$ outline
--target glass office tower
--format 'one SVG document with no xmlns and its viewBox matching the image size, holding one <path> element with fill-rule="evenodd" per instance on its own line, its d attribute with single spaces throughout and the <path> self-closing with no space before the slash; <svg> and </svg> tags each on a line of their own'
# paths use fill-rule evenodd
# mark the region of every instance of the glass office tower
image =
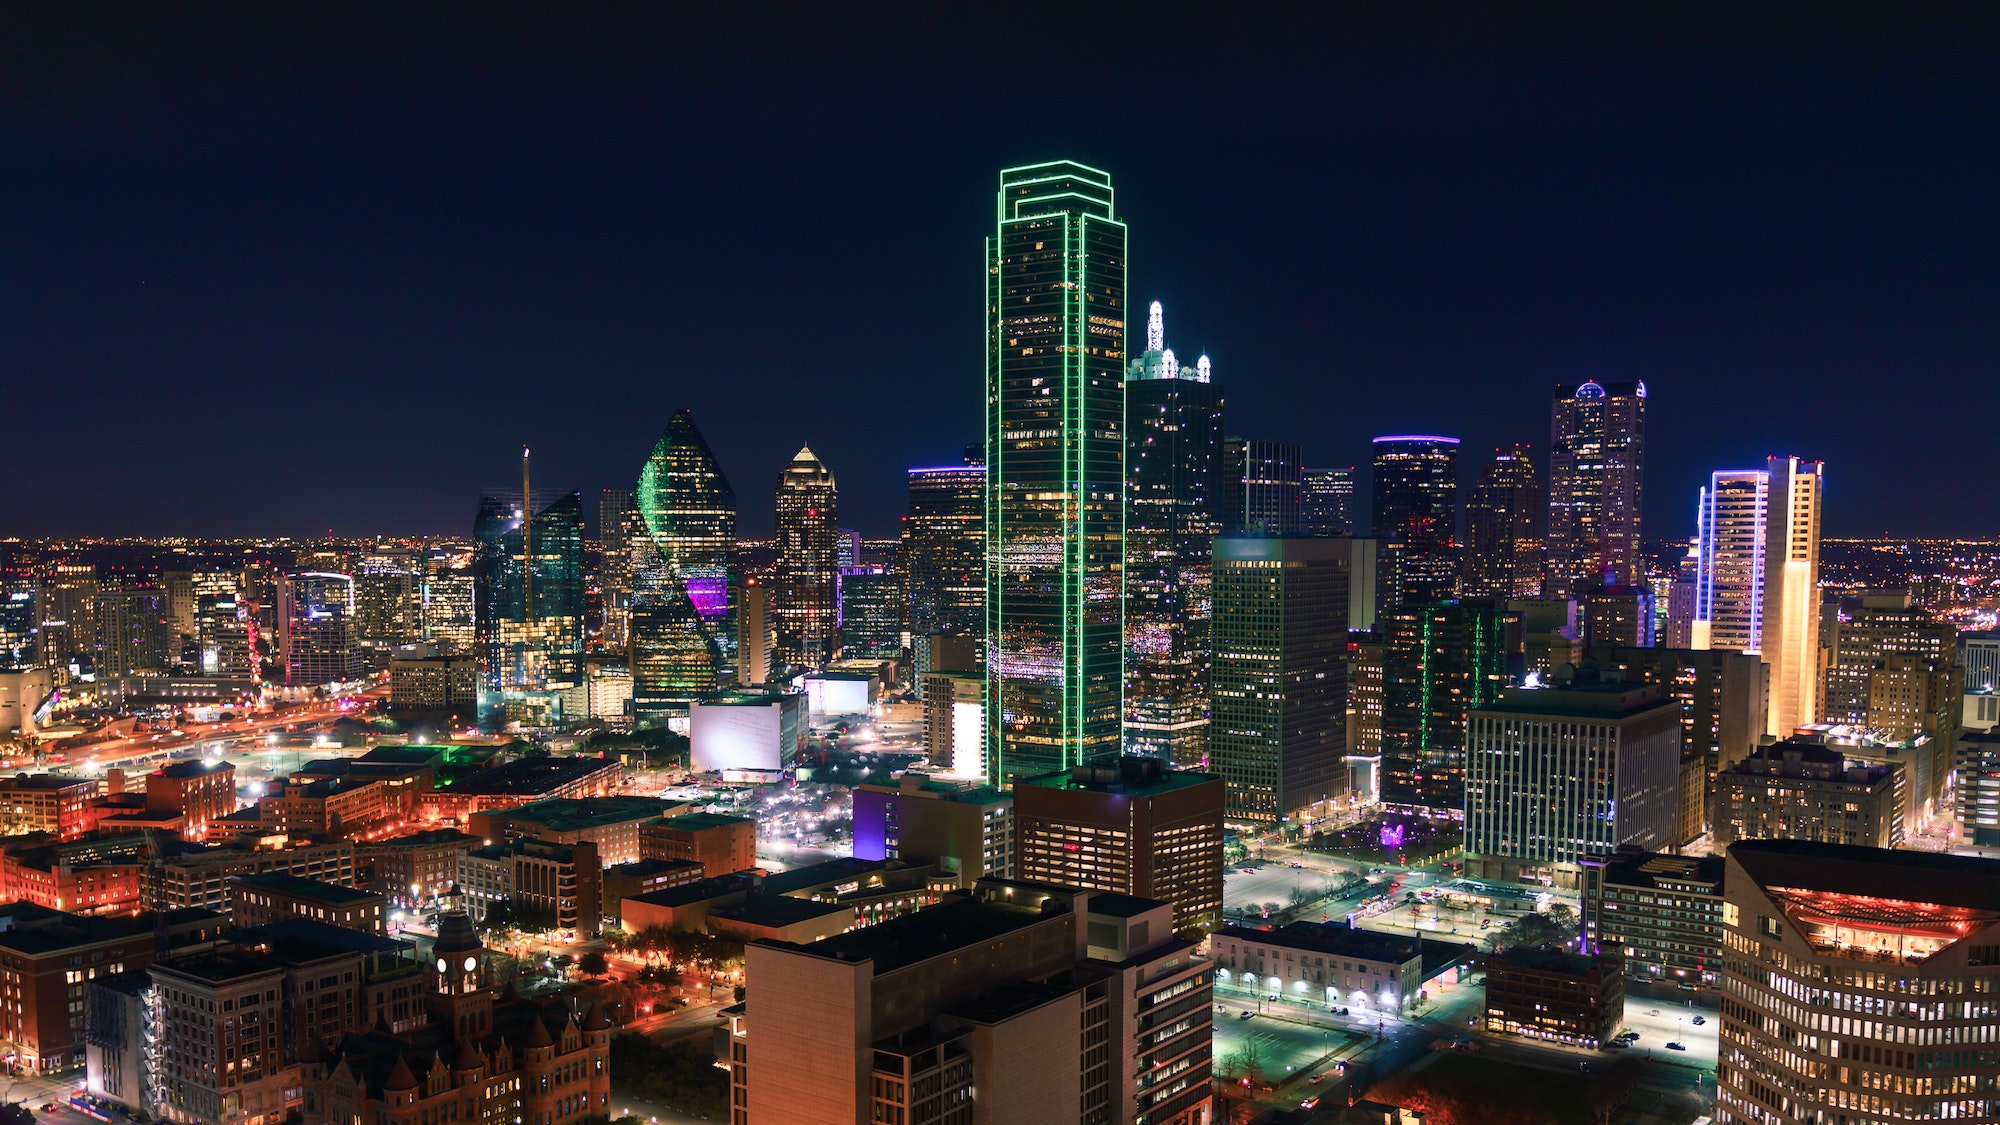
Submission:
<svg viewBox="0 0 2000 1125">
<path fill-rule="evenodd" d="M 1149 312 L 1147 350 L 1132 361 L 1126 383 L 1127 492 L 1125 528 L 1126 624 L 1125 751 L 1163 758 L 1186 767 L 1203 761 L 1208 723 L 1207 632 L 1211 616 L 1211 544 L 1216 533 L 1214 484 L 1223 435 L 1224 394 L 1205 355 L 1193 366 L 1182 366 L 1164 343 L 1163 306 L 1154 301 Z"/>
<path fill-rule="evenodd" d="M 987 775 L 997 781 L 1049 772 L 1119 748 L 1123 650 L 1123 380 L 1126 346 L 1126 227 L 1115 218 L 1110 176 L 1077 163 L 1057 162 L 1002 171 L 995 233 L 987 244 L 987 564 L 988 672 Z"/>
<path fill-rule="evenodd" d="M 1303 469 L 1301 476 L 1300 533 L 1310 536 L 1348 536 L 1353 534 L 1354 468 L 1350 466 L 1345 468 Z"/>
<path fill-rule="evenodd" d="M 908 508 L 903 527 L 901 558 L 908 595 L 908 631 L 913 641 L 934 634 L 981 636 L 985 629 L 985 467 L 977 464 L 908 469 Z"/>
<path fill-rule="evenodd" d="M 635 720 L 657 724 L 685 713 L 693 698 L 722 688 L 725 670 L 734 667 L 735 628 L 730 566 L 736 539 L 736 495 L 688 410 L 676 411 L 643 467 L 633 498 L 644 532 L 632 541 L 631 663 Z"/>
<path fill-rule="evenodd" d="M 822 669 L 838 650 L 839 607 L 837 594 L 840 570 L 836 555 L 837 527 L 837 487 L 833 475 L 808 447 L 803 447 L 781 475 L 775 494 L 777 560 L 774 607 L 778 636 L 777 656 L 783 664 L 814 669 Z"/>
<path fill-rule="evenodd" d="M 524 520 L 520 496 L 482 495 L 472 531 L 477 545 L 473 562 L 475 638 L 481 650 L 483 681 L 489 690 L 543 691 L 554 685 L 574 683 L 580 671 L 584 624 L 583 511 L 580 493 L 572 492 L 534 511 L 532 522 Z M 523 557 L 524 524 L 531 544 L 532 560 Z"/>
<path fill-rule="evenodd" d="M 1455 597 L 1457 586 L 1457 456 L 1458 438 L 1404 434 L 1374 439 L 1373 490 L 1373 527 L 1376 537 L 1393 542 L 1396 548 L 1396 587 L 1384 594 L 1385 605 L 1419 605 Z"/>
<path fill-rule="evenodd" d="M 1552 402 L 1546 561 L 1546 597 L 1570 597 L 1593 585 L 1630 585 L 1642 580 L 1645 569 L 1639 546 L 1647 392 L 1644 382 L 1587 382 L 1557 386 Z"/>
<path fill-rule="evenodd" d="M 1465 507 L 1466 543 L 1459 590 L 1466 597 L 1538 598 L 1542 584 L 1543 530 L 1546 508 L 1541 481 L 1524 443 L 1496 451 L 1470 491 Z"/>
</svg>

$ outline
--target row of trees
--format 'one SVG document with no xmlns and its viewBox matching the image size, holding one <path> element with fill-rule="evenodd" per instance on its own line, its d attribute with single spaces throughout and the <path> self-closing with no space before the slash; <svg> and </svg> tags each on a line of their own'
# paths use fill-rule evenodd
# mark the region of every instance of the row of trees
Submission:
<svg viewBox="0 0 2000 1125">
<path fill-rule="evenodd" d="M 606 933 L 606 943 L 614 949 L 662 959 L 673 965 L 711 973 L 736 971 L 742 969 L 744 949 L 743 943 L 723 937 L 673 930 L 653 925 L 632 935 L 619 930 Z"/>
</svg>

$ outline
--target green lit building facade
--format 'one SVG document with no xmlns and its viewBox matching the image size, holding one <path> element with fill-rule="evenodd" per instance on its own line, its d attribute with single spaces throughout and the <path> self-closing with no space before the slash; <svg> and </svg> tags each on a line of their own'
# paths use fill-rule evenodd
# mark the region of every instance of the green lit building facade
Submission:
<svg viewBox="0 0 2000 1125">
<path fill-rule="evenodd" d="M 1383 639 L 1380 797 L 1389 808 L 1451 818 L 1464 816 L 1466 715 L 1470 709 L 1497 701 L 1502 688 L 1521 672 L 1523 644 L 1520 615 L 1492 603 L 1450 601 L 1403 606 L 1382 614 L 1377 625 Z"/>
<path fill-rule="evenodd" d="M 519 496 L 482 495 L 474 520 L 475 553 L 472 566 L 475 645 L 480 649 L 483 683 L 489 692 L 540 691 L 575 682 L 580 670 L 584 631 L 583 511 L 580 493 L 572 492 L 535 510 L 527 522 Z M 524 554 L 524 536 L 530 545 Z"/>
<path fill-rule="evenodd" d="M 734 589 L 731 564 L 736 538 L 736 495 L 688 410 L 676 411 L 643 467 L 632 499 L 644 532 L 632 539 L 631 665 L 634 717 L 639 723 L 656 725 L 685 714 L 694 698 L 721 689 L 735 658 Z"/>
<path fill-rule="evenodd" d="M 1056 162 L 1002 171 L 995 233 L 988 243 L 986 592 L 988 629 L 986 770 L 994 783 L 1051 772 L 1120 748 L 1123 633 L 1124 372 L 1126 352 L 1126 228 L 1115 216 L 1109 175 L 1073 162 Z"/>
</svg>

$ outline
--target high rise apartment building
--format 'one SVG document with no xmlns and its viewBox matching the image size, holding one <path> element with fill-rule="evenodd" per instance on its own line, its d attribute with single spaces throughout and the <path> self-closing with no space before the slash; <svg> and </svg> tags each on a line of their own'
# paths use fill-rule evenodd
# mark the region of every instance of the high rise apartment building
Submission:
<svg viewBox="0 0 2000 1125">
<path fill-rule="evenodd" d="M 358 680 L 361 674 L 361 658 L 356 646 L 358 618 L 355 578 L 345 574 L 306 572 L 278 578 L 278 653 L 287 683 L 303 686 Z"/>
<path fill-rule="evenodd" d="M 1354 468 L 1350 466 L 1345 468 L 1303 469 L 1301 476 L 1300 533 L 1309 536 L 1350 536 L 1354 534 Z"/>
<path fill-rule="evenodd" d="M 694 698 L 724 687 L 725 672 L 734 666 L 736 641 L 731 563 L 736 541 L 736 495 L 688 410 L 677 410 L 643 466 L 633 498 L 643 529 L 632 542 L 631 661 L 635 717 L 642 723 L 659 723 L 685 713 Z"/>
<path fill-rule="evenodd" d="M 474 576 L 466 571 L 451 569 L 434 569 L 424 578 L 421 591 L 422 635 L 425 640 L 437 643 L 442 651 L 455 654 L 475 652 L 477 632 L 476 583 Z"/>
<path fill-rule="evenodd" d="M 599 571 L 602 609 L 601 638 L 606 649 L 623 652 L 629 643 L 629 620 L 632 590 L 632 542 L 641 529 L 631 488 L 605 488 L 600 493 L 598 513 Z"/>
<path fill-rule="evenodd" d="M 1972 1122 L 2000 1121 L 2000 1100 L 1993 1083 L 1995 1026 L 2000 1026 L 2000 864 L 1990 860 L 1792 840 L 1748 840 L 1730 847 L 1724 879 L 1723 970 L 1716 1119 L 1722 1125 L 1953 1120 Z"/>
<path fill-rule="evenodd" d="M 1220 920 L 1222 897 L 1222 833 L 1225 797 L 1224 780 L 1212 774 L 1173 771 L 1157 759 L 1132 756 L 1109 756 L 1094 762 L 1016 782 L 1014 789 L 1015 870 L 1023 880 L 1169 900 L 1174 903 L 1174 925 L 1183 932 L 1212 927 Z"/>
<path fill-rule="evenodd" d="M 1762 746 L 1741 762 L 1718 773 L 1714 839 L 1718 845 L 1732 846 L 1736 841 L 1767 839 L 1805 840 L 1886 848 L 1898 846 L 1904 838 L 1905 809 L 1908 799 L 1906 772 L 1902 764 L 1851 764 L 1838 749 L 1817 744 L 1787 741 Z"/>
<path fill-rule="evenodd" d="M 1287 536 L 1299 534 L 1301 502 L 1301 452 L 1295 444 L 1227 437 L 1222 443 L 1214 491 L 1218 534 L 1238 536 Z"/>
<path fill-rule="evenodd" d="M 839 642 L 839 564 L 836 556 L 837 486 L 833 475 L 808 447 L 802 447 L 781 475 L 775 497 L 777 562 L 773 586 L 773 607 L 778 633 L 777 657 L 781 663 L 807 669 L 823 668 L 837 653 Z"/>
<path fill-rule="evenodd" d="M 1202 1125 L 1211 1119 L 1211 964 L 1192 943 L 1174 936 L 1171 909 L 1164 902 L 995 880 L 951 895 L 935 906 L 816 943 L 752 942 L 746 951 L 747 1001 L 727 1037 L 735 1125 L 771 1122 L 828 1125 L 885 1122 L 925 1125 L 982 1121 L 1087 1122 Z"/>
<path fill-rule="evenodd" d="M 755 575 L 747 575 L 742 582 L 738 607 L 737 682 L 743 686 L 760 686 L 768 683 L 777 665 L 776 658 L 777 635 L 775 619 L 772 609 L 772 587 L 766 580 Z"/>
<path fill-rule="evenodd" d="M 1907 592 L 1862 595 L 1858 608 L 1834 622 L 1831 660 L 1825 671 L 1821 722 L 1866 728 L 1882 739 L 1907 742 L 1922 736 L 1949 741 L 1956 736 L 1962 710 L 1963 672 L 1958 663 L 1958 629 L 1949 622 L 1936 620 L 1929 611 L 1911 605 Z"/>
<path fill-rule="evenodd" d="M 1233 823 L 1273 828 L 1285 817 L 1345 795 L 1350 788 L 1346 763 L 1348 547 L 1344 538 L 1220 538 L 1214 543 L 1214 643 L 1209 764 L 1226 782 L 1226 818 Z"/>
<path fill-rule="evenodd" d="M 1395 609 L 1378 622 L 1383 644 L 1382 658 L 1380 799 L 1389 807 L 1456 819 L 1464 814 L 1465 728 L 1467 711 L 1498 699 L 1502 688 L 1519 674 L 1522 661 L 1521 616 L 1494 604 L 1450 601 Z"/>
<path fill-rule="evenodd" d="M 988 618 L 988 776 L 996 782 L 1057 770 L 1119 748 L 1122 722 L 1124 457 L 1123 415 L 1127 325 L 1125 225 L 1116 218 L 1109 175 L 1073 162 L 1055 162 L 1002 171 L 995 233 L 987 242 L 986 598 Z"/>
<path fill-rule="evenodd" d="M 1527 445 L 1521 444 L 1497 450 L 1469 492 L 1465 505 L 1465 548 L 1460 577 L 1460 593 L 1466 597 L 1533 598 L 1541 594 L 1544 544 L 1543 527 L 1547 512 L 1543 486 Z"/>
<path fill-rule="evenodd" d="M 1182 366 L 1165 346 L 1162 306 L 1154 301 L 1149 312 L 1147 350 L 1132 361 L 1126 380 L 1127 493 L 1125 523 L 1126 640 L 1124 741 L 1126 752 L 1153 755 L 1183 766 L 1199 765 L 1205 753 L 1209 710 L 1207 688 L 1211 590 L 1211 546 L 1217 525 L 1215 490 L 1237 486 L 1221 460 L 1224 396 L 1205 355 L 1192 367 Z"/>
<path fill-rule="evenodd" d="M 1674 846 L 1679 817 L 1680 707 L 1657 685 L 1609 681 L 1583 673 L 1543 689 L 1509 688 L 1496 700 L 1468 711 L 1464 834 L 1468 871 L 1488 879 L 1579 886 L 1584 861 L 1629 844 L 1653 852 Z"/>
<path fill-rule="evenodd" d="M 1420 435 L 1399 435 L 1374 438 L 1373 483 L 1373 534 L 1393 548 L 1393 575 L 1382 580 L 1390 585 L 1382 593 L 1383 606 L 1419 606 L 1456 596 L 1459 564 L 1457 438 Z"/>
<path fill-rule="evenodd" d="M 1552 398 L 1547 531 L 1547 595 L 1553 597 L 1572 596 L 1594 584 L 1630 585 L 1644 579 L 1644 567 L 1639 548 L 1644 474 L 1646 387 L 1643 382 L 1588 382 L 1558 385 Z"/>
<path fill-rule="evenodd" d="M 1771 668 L 1767 733 L 1782 739 L 1820 714 L 1819 588 L 1818 583 L 1822 464 L 1774 455 L 1764 469 L 1717 471 L 1702 494 L 1699 512 L 1699 570 L 1691 647 L 1728 649 L 1759 654 Z"/>
<path fill-rule="evenodd" d="M 159 583 L 127 581 L 100 585 L 95 589 L 91 617 L 94 668 L 100 676 L 128 675 L 143 671 L 162 672 L 173 664 L 174 639 L 169 624 L 167 597 Z"/>
</svg>

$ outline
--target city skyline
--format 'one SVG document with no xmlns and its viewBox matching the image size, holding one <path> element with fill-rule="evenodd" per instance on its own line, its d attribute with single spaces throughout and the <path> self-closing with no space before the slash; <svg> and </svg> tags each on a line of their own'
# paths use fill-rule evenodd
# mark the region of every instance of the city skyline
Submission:
<svg viewBox="0 0 2000 1125">
<path fill-rule="evenodd" d="M 23 215 L 0 260 L 8 382 L 21 389 L 23 461 L 49 467 L 53 486 L 28 492 L 4 531 L 27 535 L 456 534 L 481 487 L 510 480 L 513 449 L 533 446 L 541 480 L 586 492 L 618 486 L 675 409 L 694 409 L 721 461 L 742 481 L 769 480 L 803 441 L 840 469 L 849 527 L 892 535 L 909 466 L 949 463 L 980 433 L 974 260 L 992 167 L 1069 157 L 1112 173 L 1133 226 L 1131 298 L 1164 301 L 1186 346 L 1229 374 L 1240 434 L 1301 445 L 1306 465 L 1361 465 L 1377 433 L 1448 433 L 1478 452 L 1526 441 L 1544 464 L 1550 389 L 1588 379 L 1649 383 L 1648 523 L 1688 509 L 1710 470 L 1784 452 L 1839 459 L 1828 534 L 1965 535 L 2000 525 L 2000 497 L 1938 495 L 1881 434 L 1919 428 L 1929 399 L 1975 381 L 2000 350 L 1986 309 L 2000 287 L 1983 185 L 2000 157 L 1977 32 L 1909 16 L 1892 36 L 1869 22 L 1802 27 L 1783 17 L 1747 17 L 1724 38 L 1681 18 L 1606 12 L 1534 33 L 1467 9 L 1448 49 L 1417 19 L 1191 29 L 1091 13 L 1082 25 L 1123 62 L 1083 72 L 1102 115 L 1052 113 L 1052 92 L 1023 80 L 1020 110 L 1001 114 L 978 91 L 1014 72 L 980 13 L 940 14 L 925 36 L 956 62 L 917 78 L 918 97 L 854 87 L 853 67 L 756 65 L 727 51 L 662 70 L 633 56 L 665 29 L 635 27 L 629 51 L 583 20 L 535 30 L 576 47 L 576 67 L 499 82 L 489 51 L 405 27 L 372 37 L 295 35 L 278 14 L 244 29 L 246 51 L 206 67 L 168 65 L 143 99 L 107 57 L 55 49 L 86 32 L 55 24 L 12 76 L 43 92 L 0 137 L 22 173 L 0 189 Z M 1326 65 L 1269 67 L 1185 91 L 1129 81 L 1137 59 L 1206 55 L 1209 41 L 1302 51 Z M 307 64 L 322 39 L 366 54 L 406 41 L 379 82 Z M 336 470 L 331 487 L 299 493 L 286 473 L 251 469 L 281 447 Z M 741 401 L 747 387 L 814 407 L 810 422 L 773 427 Z M 811 20 L 779 31 L 882 57 L 859 31 Z M 740 105 L 663 94 L 740 80 L 760 89 Z M 208 60 L 196 27 L 165 20 L 150 36 Z M 1973 473 L 1976 442 L 1937 449 L 1939 478 Z M 1782 61 L 1765 69 L 1722 65 L 1722 40 Z M 1928 389 L 1845 409 L 1887 380 Z M 66 458 L 62 435 L 86 432 L 100 453 Z M 857 257 L 845 231 L 894 230 Z M 750 504 L 745 533 L 767 535 L 773 515 Z M 394 450 L 425 451 L 420 488 Z M 246 75 L 248 56 L 299 62 Z M 1824 70 L 1822 58 L 1871 58 L 1853 70 Z M 1188 176 L 1190 154 L 1229 175 Z M 1282 124 L 1250 109 L 1291 105 Z"/>
</svg>

